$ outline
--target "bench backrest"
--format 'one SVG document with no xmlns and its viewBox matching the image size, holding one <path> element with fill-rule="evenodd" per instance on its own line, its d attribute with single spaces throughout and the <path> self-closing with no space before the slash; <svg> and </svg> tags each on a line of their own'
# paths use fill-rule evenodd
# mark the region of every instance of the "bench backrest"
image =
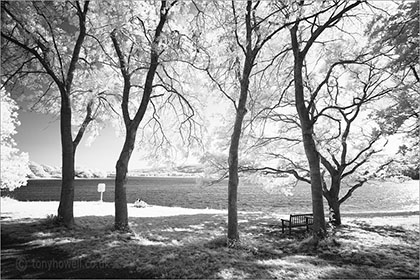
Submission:
<svg viewBox="0 0 420 280">
<path fill-rule="evenodd" d="M 293 224 L 305 224 L 306 222 L 306 217 L 311 217 L 314 215 L 312 214 L 304 214 L 292 215 L 291 213 L 290 218 L 290 222 Z"/>
</svg>

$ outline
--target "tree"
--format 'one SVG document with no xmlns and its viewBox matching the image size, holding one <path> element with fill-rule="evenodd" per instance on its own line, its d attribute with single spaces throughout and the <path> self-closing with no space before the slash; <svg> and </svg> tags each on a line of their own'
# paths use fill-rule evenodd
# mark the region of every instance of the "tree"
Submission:
<svg viewBox="0 0 420 280">
<path fill-rule="evenodd" d="M 383 98 L 398 86 L 390 83 L 391 75 L 377 68 L 378 61 L 362 61 L 346 59 L 347 63 L 339 64 L 332 64 L 326 71 L 324 87 L 320 87 L 317 99 L 314 103 L 313 122 L 313 134 L 321 164 L 320 168 L 323 187 L 323 195 L 327 200 L 330 210 L 330 216 L 332 224 L 337 225 L 341 224 L 340 206 L 349 198 L 356 189 L 361 187 L 370 179 L 378 179 L 379 175 L 393 160 L 384 156 L 376 157 L 387 142 L 385 134 L 380 131 L 378 123 L 370 118 L 381 105 Z M 281 122 L 285 122 L 278 125 L 288 132 L 286 137 L 261 137 L 258 141 L 253 155 L 262 154 L 266 161 L 269 157 L 278 159 L 277 166 L 247 166 L 243 171 L 260 171 L 266 174 L 278 175 L 289 174 L 297 180 L 311 184 L 310 170 L 308 168 L 308 163 L 303 160 L 304 152 L 298 146 L 302 141 L 298 134 L 300 127 L 291 115 L 273 113 L 266 117 L 275 119 L 274 123 L 280 122 L 275 117 L 281 118 Z M 307 76 L 309 84 L 315 84 L 316 78 Z M 344 185 L 348 188 L 344 195 L 339 194 Z M 289 119 L 289 124 L 284 121 Z"/>
<path fill-rule="evenodd" d="M 300 25 L 306 22 L 300 20 L 300 16 L 298 15 L 295 23 L 290 30 L 291 40 L 294 58 L 294 80 L 295 102 L 296 109 L 299 116 L 300 124 L 305 152 L 309 166 L 314 220 L 313 231 L 313 236 L 315 243 L 325 235 L 326 230 L 323 204 L 323 185 L 320 166 L 320 159 L 314 137 L 313 126 L 314 128 L 313 112 L 314 101 L 318 92 L 313 92 L 309 93 L 310 97 L 308 101 L 305 93 L 303 75 L 303 71 L 305 63 L 305 59 L 310 49 L 324 31 L 336 25 L 348 12 L 362 3 L 361 1 L 356 1 L 350 4 L 346 1 L 340 1 L 333 4 L 325 10 L 321 10 L 314 18 L 313 23 L 310 23 L 310 33 L 306 39 L 302 38 L 307 34 L 300 29 Z M 325 19 L 321 17 L 329 12 Z"/>
<path fill-rule="evenodd" d="M 282 11 L 284 7 L 279 7 L 270 2 L 250 1 L 243 3 L 233 1 L 229 4 L 215 4 L 219 12 L 220 17 L 215 20 L 222 32 L 216 35 L 219 41 L 218 50 L 212 50 L 212 62 L 205 69 L 210 79 L 223 96 L 232 103 L 234 110 L 234 117 L 228 152 L 228 224 L 227 243 L 228 247 L 234 247 L 240 241 L 238 227 L 237 198 L 239 182 L 239 156 L 241 145 L 241 139 L 244 128 L 244 120 L 250 106 L 258 99 L 259 92 L 263 91 L 261 86 L 266 76 L 266 72 L 276 58 L 281 56 L 289 50 L 282 45 L 276 47 L 271 45 L 276 50 L 263 53 L 267 45 L 274 44 L 274 38 L 290 25 L 283 17 Z M 216 60 L 216 56 L 213 52 L 220 53 L 220 57 Z M 268 89 L 266 95 L 272 93 Z M 275 24 L 272 22 L 280 22 Z"/>
<path fill-rule="evenodd" d="M 167 106 L 173 109 L 175 115 L 168 114 L 167 122 L 172 123 L 168 118 L 180 119 L 179 133 L 187 143 L 191 143 L 192 139 L 183 133 L 183 127 L 187 125 L 187 130 L 192 130 L 195 123 L 193 117 L 195 113 L 192 105 L 184 95 L 182 89 L 177 89 L 181 84 L 176 68 L 186 70 L 177 62 L 185 60 L 191 64 L 190 53 L 184 49 L 186 43 L 190 48 L 192 43 L 189 37 L 182 34 L 179 30 L 170 25 L 170 18 L 175 12 L 177 1 L 161 1 L 160 8 L 156 11 L 152 5 L 140 2 L 138 9 L 133 9 L 133 14 L 128 14 L 128 20 L 119 27 L 114 27 L 110 34 L 112 45 L 118 59 L 117 65 L 122 77 L 122 91 L 121 106 L 125 132 L 125 141 L 116 166 L 115 193 L 115 229 L 124 229 L 128 228 L 128 217 L 125 185 L 129 162 L 136 143 L 136 139 L 140 124 L 144 122 L 148 124 L 154 121 L 153 134 L 158 129 L 164 139 L 162 141 L 167 141 L 164 130 L 165 125 L 159 120 L 159 110 Z M 167 97 L 159 101 L 159 98 L 164 97 L 166 93 L 169 93 Z M 141 14 L 142 9 L 149 14 Z M 155 145 L 162 145 L 161 141 Z M 152 33 L 146 30 L 154 30 Z M 151 106 L 151 110 L 147 109 Z"/>
<path fill-rule="evenodd" d="M 356 32 L 348 33 L 342 27 L 339 33 L 325 33 L 324 42 L 318 39 L 319 45 L 312 48 L 317 55 L 309 55 L 303 68 L 304 88 L 310 95 L 310 100 L 306 103 L 311 105 L 312 134 L 321 163 L 320 168 L 323 193 L 330 207 L 332 223 L 336 225 L 341 224 L 340 205 L 348 199 L 355 190 L 373 178 L 377 179 L 380 174 L 393 161 L 383 156 L 377 155 L 386 143 L 387 133 L 380 129 L 380 123 L 370 117 L 378 111 L 382 111 L 391 93 L 401 89 L 401 82 L 393 80 L 393 74 L 388 72 L 386 66 L 389 60 L 386 55 L 372 52 L 360 42 L 366 42 L 366 37 Z M 281 126 L 280 131 L 272 137 L 269 131 L 256 140 L 254 156 L 260 153 L 267 163 L 267 158 L 278 159 L 277 166 L 247 166 L 243 171 L 262 171 L 266 174 L 290 174 L 298 180 L 311 184 L 310 170 L 307 162 L 302 161 L 303 152 L 298 147 L 302 141 L 297 132 L 302 129 L 298 118 L 289 109 L 294 104 L 291 99 L 285 98 L 276 108 L 262 108 L 267 113 L 261 117 L 262 123 L 267 127 Z M 344 184 L 348 189 L 344 195 L 339 194 Z M 350 30 L 352 25 L 347 25 Z M 348 35 L 349 41 L 344 35 Z"/>
<path fill-rule="evenodd" d="M 13 136 L 16 132 L 16 127 L 20 125 L 17 112 L 18 107 L 15 101 L 11 98 L 9 93 L 3 88 L 0 90 L 1 114 L 1 188 L 10 190 L 11 191 L 22 186 L 25 186 L 27 182 L 26 176 L 31 172 L 28 167 L 29 161 L 28 154 L 19 152 L 14 141 Z"/>
<path fill-rule="evenodd" d="M 166 6 L 166 2 L 161 2 L 160 19 L 156 28 L 150 52 L 150 63 L 145 82 L 142 100 L 140 105 L 133 119 L 130 118 L 128 106 L 131 87 L 131 79 L 128 66 L 120 45 L 117 39 L 117 28 L 111 34 L 111 38 L 119 60 L 120 69 L 124 80 L 123 96 L 121 105 L 126 132 L 125 141 L 116 166 L 115 193 L 115 227 L 118 229 L 123 229 L 128 227 L 128 217 L 126 193 L 125 187 L 128 165 L 134 146 L 138 127 L 145 114 L 147 107 L 149 103 L 153 87 L 153 81 L 158 64 L 159 53 L 157 48 L 163 28 L 167 19 L 168 13 L 171 5 Z"/>
<path fill-rule="evenodd" d="M 86 20 L 90 1 L 86 1 L 82 4 L 78 1 L 52 3 L 48 5 L 44 2 L 13 2 L 5 1 L 1 3 L 2 23 L 2 29 L 1 33 L 3 54 L 2 61 L 2 67 L 8 74 L 6 84 L 13 80 L 18 80 L 32 75 L 41 81 L 40 76 L 45 77 L 50 81 L 45 86 L 41 84 L 45 95 L 54 84 L 59 93 L 60 123 L 62 154 L 62 184 L 58 216 L 67 227 L 72 227 L 74 223 L 73 211 L 74 189 L 74 165 L 76 149 L 87 127 L 92 120 L 93 102 L 89 102 L 86 107 L 86 115 L 74 140 L 72 133 L 72 88 L 82 48 L 86 35 Z M 73 40 L 73 36 L 77 36 L 72 49 L 68 46 Z"/>
<path fill-rule="evenodd" d="M 249 86 L 249 79 L 252 69 L 258 50 L 252 46 L 252 28 L 251 23 L 252 1 L 247 1 L 245 20 L 246 32 L 245 49 L 243 49 L 244 55 L 245 57 L 241 75 L 238 78 L 240 82 L 240 93 L 238 103 L 235 103 L 236 115 L 229 150 L 229 156 L 228 160 L 229 166 L 228 197 L 228 231 L 227 238 L 229 247 L 234 247 L 239 240 L 237 209 L 237 192 L 239 180 L 238 175 L 238 150 L 241 132 L 242 132 L 242 123 L 247 110 L 246 108 Z M 235 6 L 232 2 L 232 10 L 235 14 Z M 238 45 L 243 46 L 240 44 L 238 40 Z"/>
<path fill-rule="evenodd" d="M 327 91 L 336 93 L 331 93 L 330 105 L 322 108 L 317 108 L 318 113 L 314 116 L 318 123 L 322 117 L 326 124 L 324 129 L 316 133 L 318 137 L 324 140 L 318 151 L 323 166 L 328 173 L 329 181 L 323 175 L 323 194 L 329 203 L 331 221 L 333 225 L 341 225 L 340 207 L 352 194 L 358 188 L 362 186 L 371 178 L 375 176 L 393 161 L 385 157 L 381 160 L 375 160 L 375 155 L 380 152 L 387 142 L 377 123 L 370 120 L 368 112 L 375 112 L 374 106 L 380 107 L 379 101 L 399 86 L 390 84 L 391 75 L 376 66 L 381 64 L 378 60 L 366 62 L 354 60 L 354 63 L 365 64 L 358 67 L 347 66 L 346 69 L 352 74 L 347 81 L 348 87 L 338 85 L 339 78 L 334 78 L 335 82 L 326 82 Z M 345 181 L 348 187 L 346 194 L 340 197 L 341 186 Z"/>
</svg>

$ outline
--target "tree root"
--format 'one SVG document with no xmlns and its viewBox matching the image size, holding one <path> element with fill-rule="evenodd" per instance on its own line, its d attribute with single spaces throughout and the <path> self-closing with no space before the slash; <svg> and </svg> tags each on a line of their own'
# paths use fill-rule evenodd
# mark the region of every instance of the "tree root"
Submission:
<svg viewBox="0 0 420 280">
<path fill-rule="evenodd" d="M 238 248 L 240 245 L 240 240 L 238 239 L 233 239 L 227 238 L 227 243 L 226 243 L 228 248 Z"/>
<path fill-rule="evenodd" d="M 130 232 L 132 231 L 129 226 L 128 224 L 122 223 L 115 223 L 114 225 L 114 229 L 115 231 L 126 232 Z"/>
</svg>

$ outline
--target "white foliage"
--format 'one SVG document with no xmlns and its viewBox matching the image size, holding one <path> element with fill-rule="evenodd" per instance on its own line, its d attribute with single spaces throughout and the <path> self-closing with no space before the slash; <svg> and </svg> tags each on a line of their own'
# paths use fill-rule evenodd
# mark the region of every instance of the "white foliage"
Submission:
<svg viewBox="0 0 420 280">
<path fill-rule="evenodd" d="M 280 193 L 286 196 L 293 196 L 293 188 L 297 185 L 297 181 L 295 177 L 291 176 L 282 177 L 270 175 L 263 175 L 259 173 L 255 173 L 247 176 L 246 181 L 253 185 L 259 186 L 267 192 L 273 194 Z"/>
<path fill-rule="evenodd" d="M 1 97 L 1 170 L 1 188 L 12 190 L 21 186 L 26 185 L 27 181 L 26 177 L 30 172 L 28 167 L 29 157 L 27 153 L 22 153 L 15 147 L 16 145 L 12 137 L 16 132 L 16 127 L 20 124 L 18 120 L 17 110 L 18 108 L 15 101 L 10 98 L 10 94 L 6 92 L 4 88 L 0 91 Z"/>
<path fill-rule="evenodd" d="M 196 183 L 195 181 L 197 187 L 206 187 L 211 185 L 219 179 L 220 179 L 213 175 L 213 176 L 208 173 L 209 172 L 204 172 L 204 174 L 203 175 L 196 178 Z"/>
<path fill-rule="evenodd" d="M 83 167 L 76 167 L 75 170 L 75 176 L 79 178 L 105 178 L 107 177 L 107 173 L 104 171 L 97 169 L 91 169 Z"/>
<path fill-rule="evenodd" d="M 30 162 L 29 165 L 30 170 L 32 174 L 30 177 L 38 178 L 42 178 L 49 177 L 48 175 L 42 166 L 34 162 Z"/>
<path fill-rule="evenodd" d="M 16 112 L 18 108 L 15 101 L 10 98 L 10 94 L 6 92 L 4 88 L 0 91 L 1 97 L 1 142 L 3 143 L 7 142 L 11 145 L 14 145 L 14 141 L 12 138 L 13 135 L 16 134 L 16 127 L 20 125 L 17 116 L 17 112 Z"/>
<path fill-rule="evenodd" d="M 18 149 L 1 144 L 1 189 L 8 189 L 11 191 L 27 184 L 27 180 L 26 176 L 29 172 L 28 165 L 29 157 L 27 153 L 20 153 Z"/>
</svg>

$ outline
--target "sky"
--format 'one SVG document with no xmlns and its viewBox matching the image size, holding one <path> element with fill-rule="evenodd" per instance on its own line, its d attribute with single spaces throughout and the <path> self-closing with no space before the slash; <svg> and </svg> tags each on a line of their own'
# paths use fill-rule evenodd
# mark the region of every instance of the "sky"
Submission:
<svg viewBox="0 0 420 280">
<path fill-rule="evenodd" d="M 18 110 L 18 117 L 21 124 L 17 129 L 17 133 L 14 138 L 20 151 L 28 153 L 30 160 L 40 164 L 44 164 L 57 167 L 61 167 L 61 155 L 60 132 L 59 119 L 54 116 L 20 110 Z M 123 139 L 117 137 L 112 127 L 108 127 L 101 131 L 99 135 L 90 147 L 86 145 L 86 135 L 81 141 L 76 152 L 76 166 L 86 168 L 97 169 L 104 171 L 115 171 L 115 166 L 123 144 Z M 132 156 L 129 167 L 130 170 L 134 169 L 147 167 L 146 163 L 141 160 L 141 155 L 135 151 Z"/>
</svg>

